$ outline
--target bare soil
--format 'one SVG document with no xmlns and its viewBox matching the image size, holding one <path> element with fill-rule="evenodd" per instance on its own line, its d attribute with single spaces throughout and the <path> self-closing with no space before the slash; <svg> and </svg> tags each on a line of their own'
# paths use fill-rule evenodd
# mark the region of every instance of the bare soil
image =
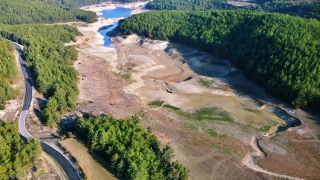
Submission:
<svg viewBox="0 0 320 180">
<path fill-rule="evenodd" d="M 72 138 L 61 141 L 60 140 L 60 144 L 67 150 L 67 152 L 71 153 L 74 158 L 76 159 L 77 163 L 81 168 L 84 173 L 86 174 L 86 178 L 95 180 L 104 179 L 112 180 L 116 179 L 113 174 L 112 174 L 106 169 L 103 167 L 108 167 L 110 170 L 110 166 L 109 163 L 100 156 L 91 152 L 89 155 L 89 150 L 83 145 L 80 142 L 73 138 Z"/>
<path fill-rule="evenodd" d="M 291 106 L 269 95 L 264 88 L 250 81 L 227 60 L 217 58 L 205 52 L 179 44 L 143 39 L 135 35 L 127 37 L 118 36 L 111 38 L 114 44 L 112 48 L 103 47 L 103 38 L 97 31 L 98 27 L 110 24 L 114 21 L 110 19 L 94 24 L 74 23 L 84 36 L 77 37 L 77 42 L 66 44 L 75 46 L 79 52 L 79 57 L 74 66 L 79 73 L 79 84 L 80 94 L 77 101 L 77 112 L 66 114 L 66 117 L 88 113 L 96 115 L 103 114 L 111 114 L 118 118 L 124 118 L 136 115 L 141 116 L 141 123 L 145 128 L 150 127 L 163 145 L 169 143 L 175 151 L 175 159 L 183 163 L 190 171 L 190 179 L 281 179 L 281 177 L 273 176 L 258 172 L 242 163 L 247 154 L 256 152 L 251 143 L 252 137 L 258 137 L 261 150 L 265 153 L 265 157 L 257 156 L 252 162 L 264 170 L 277 174 L 310 179 L 320 179 L 316 172 L 319 167 L 319 140 L 320 136 L 319 117 L 316 113 L 293 109 Z M 194 112 L 199 109 L 213 107 L 225 111 L 233 118 L 235 122 L 213 121 L 200 121 L 193 119 L 186 119 L 174 111 L 166 108 L 152 108 L 147 105 L 154 101 L 162 101 L 166 104 L 177 107 L 186 112 Z M 56 136 L 56 130 L 44 127 L 38 123 L 31 123 L 36 114 L 35 112 L 28 125 L 36 137 L 48 138 Z M 301 126 L 289 129 L 281 133 L 277 133 L 278 126 L 286 124 L 284 120 L 289 116 L 295 117 L 303 121 Z M 199 83 L 199 79 L 205 79 L 213 82 L 211 87 L 206 87 Z M 43 98 L 38 95 L 33 108 L 37 109 Z M 211 128 L 219 135 L 216 137 L 210 136 L 208 132 Z M 282 112 L 278 115 L 272 113 L 274 108 L 280 108 Z"/>
<path fill-rule="evenodd" d="M 110 113 L 117 117 L 127 117 L 135 114 L 141 116 L 142 124 L 145 128 L 151 127 L 154 133 L 163 144 L 169 143 L 175 150 L 176 159 L 183 163 L 190 171 L 191 179 L 229 179 L 233 177 L 240 179 L 280 179 L 269 175 L 254 172 L 242 164 L 243 160 L 249 152 L 254 152 L 250 144 L 252 137 L 259 137 L 261 141 L 261 148 L 268 154 L 263 160 L 257 158 L 253 161 L 266 170 L 285 175 L 304 178 L 313 176 L 303 176 L 285 171 L 275 171 L 271 164 L 275 163 L 282 167 L 289 162 L 269 154 L 277 154 L 289 158 L 289 152 L 298 150 L 290 144 L 283 147 L 282 140 L 276 132 L 278 126 L 285 124 L 284 120 L 272 113 L 272 109 L 280 107 L 287 116 L 295 116 L 301 119 L 306 119 L 301 127 L 295 128 L 294 132 L 306 136 L 316 138 L 320 131 L 313 126 L 303 127 L 311 120 L 308 116 L 299 117 L 305 112 L 293 109 L 288 105 L 270 96 L 265 89 L 246 79 L 242 72 L 233 67 L 227 60 L 216 58 L 207 53 L 183 45 L 159 41 L 144 39 L 134 35 L 125 38 L 118 36 L 112 38 L 114 48 L 101 47 L 101 36 L 88 28 L 78 28 L 85 35 L 81 43 L 76 42 L 79 53 L 79 59 L 74 66 L 80 73 L 79 81 L 80 95 L 78 99 L 78 112 L 90 112 L 96 115 Z M 167 104 L 180 108 L 187 112 L 193 112 L 199 108 L 216 107 L 229 113 L 234 118 L 234 123 L 222 122 L 200 121 L 185 119 L 175 112 L 164 108 L 153 109 L 146 104 L 154 101 L 162 101 Z M 212 80 L 213 84 L 210 88 L 204 86 L 199 83 L 200 79 Z M 207 132 L 211 129 L 223 138 L 209 136 Z M 309 158 L 313 159 L 314 164 L 319 165 L 319 160 L 310 154 Z M 269 131 L 264 132 L 260 129 L 270 126 Z M 302 165 L 308 168 L 308 163 Z M 310 140 L 311 144 L 316 143 Z"/>
<path fill-rule="evenodd" d="M 228 136 L 224 138 L 213 138 L 202 131 L 192 131 L 183 127 L 182 122 L 173 112 L 169 115 L 164 112 L 154 110 L 150 110 L 146 104 L 154 100 L 164 100 L 169 104 L 178 106 L 188 107 L 193 100 L 196 100 L 193 107 L 189 107 L 190 110 L 206 106 L 210 103 L 208 99 L 205 103 L 200 101 L 209 97 L 213 99 L 221 96 L 227 99 L 233 99 L 234 93 L 222 90 L 229 88 L 222 83 L 221 89 L 207 89 L 203 87 L 195 80 L 190 81 L 190 88 L 186 89 L 177 87 L 178 85 L 170 82 L 179 82 L 191 76 L 198 76 L 185 63 L 177 62 L 163 50 L 168 46 L 160 42 L 149 42 L 158 44 L 139 46 L 139 39 L 132 37 L 124 40 L 119 37 L 113 40 L 116 48 L 107 48 L 95 47 L 94 42 L 86 43 L 77 46 L 79 53 L 79 59 L 74 66 L 80 73 L 79 81 L 80 93 L 77 110 L 81 112 L 90 112 L 96 114 L 103 114 L 110 113 L 117 117 L 124 117 L 136 114 L 141 115 L 144 110 L 142 121 L 143 126 L 152 128 L 155 134 L 163 144 L 170 142 L 176 153 L 176 158 L 188 167 L 191 173 L 191 179 L 211 179 L 215 177 L 219 177 L 219 179 L 229 179 L 231 174 L 240 179 L 263 179 L 266 177 L 247 169 L 240 163 L 249 148 L 240 141 Z M 123 74 L 130 73 L 130 79 L 123 78 Z M 166 88 L 173 89 L 175 93 L 167 93 Z M 178 120 L 170 121 L 168 117 L 174 117 L 176 116 Z M 199 125 L 203 127 L 211 123 L 207 122 Z M 204 95 L 195 95 L 192 93 L 204 93 Z M 181 103 L 181 101 L 186 101 L 186 103 Z M 263 111 L 262 114 L 267 113 Z M 279 122 L 279 120 L 273 120 Z"/>
</svg>

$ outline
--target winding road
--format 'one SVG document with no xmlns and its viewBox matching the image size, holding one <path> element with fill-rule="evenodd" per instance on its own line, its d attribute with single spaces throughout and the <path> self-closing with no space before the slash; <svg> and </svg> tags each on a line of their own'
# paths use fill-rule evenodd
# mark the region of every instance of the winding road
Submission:
<svg viewBox="0 0 320 180">
<path fill-rule="evenodd" d="M 33 136 L 27 131 L 25 123 L 28 111 L 29 108 L 31 103 L 32 97 L 32 84 L 31 79 L 29 75 L 24 57 L 23 51 L 21 47 L 18 44 L 14 43 L 15 47 L 17 50 L 19 54 L 19 60 L 22 70 L 25 79 L 26 89 L 25 97 L 23 106 L 22 111 L 20 115 L 18 124 L 19 128 L 19 132 L 23 138 L 27 139 Z M 58 162 L 65 172 L 70 180 L 81 180 L 81 178 L 77 172 L 75 168 L 69 159 L 57 149 L 47 143 L 43 141 L 41 141 L 41 146 L 44 151 L 50 155 Z"/>
</svg>

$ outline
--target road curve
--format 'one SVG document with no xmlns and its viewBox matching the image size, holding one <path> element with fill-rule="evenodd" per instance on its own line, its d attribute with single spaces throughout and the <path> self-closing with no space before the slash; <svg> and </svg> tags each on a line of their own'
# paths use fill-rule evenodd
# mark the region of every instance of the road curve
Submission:
<svg viewBox="0 0 320 180">
<path fill-rule="evenodd" d="M 26 89 L 25 97 L 23 107 L 20 115 L 18 124 L 19 128 L 19 133 L 26 139 L 33 136 L 27 131 L 25 124 L 25 122 L 28 110 L 30 106 L 32 98 L 32 83 L 27 68 L 26 63 L 23 57 L 24 57 L 22 48 L 18 45 L 19 44 L 14 43 L 15 47 L 17 50 L 19 54 L 19 60 L 23 74 L 25 79 Z M 47 143 L 42 141 L 41 142 L 41 146 L 43 150 L 54 158 L 61 166 L 67 175 L 70 180 L 81 180 L 81 179 L 75 168 L 68 158 L 59 151 Z"/>
</svg>

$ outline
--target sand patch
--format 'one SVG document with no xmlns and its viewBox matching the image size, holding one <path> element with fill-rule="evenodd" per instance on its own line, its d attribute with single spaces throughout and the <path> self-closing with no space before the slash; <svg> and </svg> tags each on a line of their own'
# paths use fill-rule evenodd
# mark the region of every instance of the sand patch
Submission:
<svg viewBox="0 0 320 180">
<path fill-rule="evenodd" d="M 81 9 L 94 12 L 99 15 L 100 15 L 103 10 L 109 10 L 119 8 L 125 8 L 132 9 L 134 10 L 132 14 L 135 14 L 140 13 L 146 11 L 144 8 L 145 8 L 145 5 L 149 2 L 144 2 L 126 3 L 117 3 L 109 2 L 105 2 L 97 5 L 94 5 L 84 6 L 79 9 Z"/>
</svg>

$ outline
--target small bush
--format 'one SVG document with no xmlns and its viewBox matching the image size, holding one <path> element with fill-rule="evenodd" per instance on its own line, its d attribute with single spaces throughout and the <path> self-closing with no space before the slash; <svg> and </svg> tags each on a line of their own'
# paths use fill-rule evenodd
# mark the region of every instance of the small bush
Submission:
<svg viewBox="0 0 320 180">
<path fill-rule="evenodd" d="M 207 132 L 210 136 L 215 137 L 219 136 L 217 135 L 219 134 L 215 131 L 211 129 L 210 128 Z"/>
<path fill-rule="evenodd" d="M 201 85 L 207 87 L 207 88 L 211 88 L 213 83 L 215 82 L 213 80 L 209 80 L 202 78 L 201 77 L 198 81 Z"/>
<path fill-rule="evenodd" d="M 191 124 L 183 123 L 183 125 L 184 127 L 190 129 L 195 130 L 199 129 L 197 127 Z"/>
</svg>

